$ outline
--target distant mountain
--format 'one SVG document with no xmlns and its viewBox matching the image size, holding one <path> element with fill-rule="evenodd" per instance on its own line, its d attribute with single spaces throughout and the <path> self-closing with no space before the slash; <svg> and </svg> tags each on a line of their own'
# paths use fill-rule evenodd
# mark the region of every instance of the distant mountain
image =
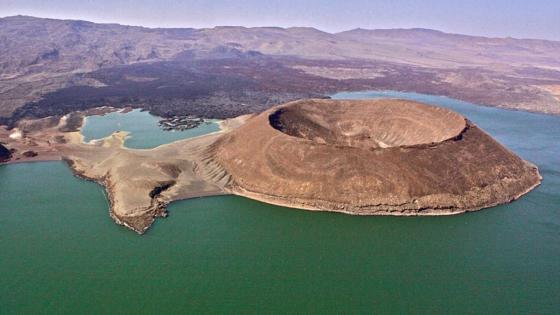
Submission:
<svg viewBox="0 0 560 315">
<path fill-rule="evenodd" d="M 24 16 L 0 18 L 0 118 L 9 117 L 20 107 L 40 100 L 48 94 L 73 86 L 102 87 L 108 83 L 85 74 L 121 66 L 192 60 L 213 60 L 258 58 L 275 59 L 283 66 L 318 77 L 340 80 L 365 80 L 387 75 L 392 72 L 428 71 L 432 75 L 424 77 L 453 87 L 440 85 L 434 92 L 460 97 L 458 82 L 469 81 L 473 73 L 466 75 L 462 71 L 475 68 L 482 69 L 486 80 L 489 76 L 495 85 L 499 76 L 514 76 L 500 80 L 518 84 L 520 79 L 529 90 L 534 85 L 555 85 L 560 72 L 560 42 L 542 40 L 481 37 L 451 34 L 425 29 L 352 30 L 333 34 L 306 27 L 283 28 L 275 27 L 220 27 L 200 29 L 150 28 L 112 24 L 100 24 L 84 21 L 47 19 Z M 531 90 L 540 103 L 557 100 L 544 94 L 547 89 Z M 525 99 L 511 107 L 531 109 Z M 356 82 L 345 81 L 339 88 L 352 88 Z M 391 86 L 373 82 L 367 87 L 376 88 Z M 507 105 L 474 97 L 469 100 L 481 100 L 501 106 Z M 361 67 L 371 69 L 366 71 L 353 71 Z M 329 71 L 342 76 L 333 78 Z M 316 90 L 322 93 L 327 87 Z M 508 85 L 504 89 L 515 87 Z"/>
<path fill-rule="evenodd" d="M 238 27 L 217 27 L 209 29 L 155 29 L 115 24 L 99 24 L 83 21 L 47 19 L 23 16 L 0 18 L 0 67 L 3 78 L 37 72 L 52 65 L 58 73 L 69 71 L 89 71 L 113 65 L 168 59 L 185 50 L 193 50 L 202 53 L 224 45 L 244 51 L 257 51 L 268 55 L 295 56 L 313 59 L 359 59 L 393 61 L 425 66 L 444 67 L 452 66 L 501 64 L 510 66 L 521 65 L 527 66 L 560 68 L 560 42 L 551 41 L 503 38 L 490 38 L 451 34 L 425 29 L 403 29 L 371 30 L 359 29 L 333 34 L 328 33 L 312 28 L 299 27 L 295 28 L 259 27 L 252 28 Z"/>
<path fill-rule="evenodd" d="M 550 67 L 560 69 L 560 42 L 542 40 L 503 38 L 492 38 L 445 33 L 440 31 L 425 29 L 402 29 L 372 30 L 357 29 L 336 34 L 340 37 L 364 43 L 374 43 L 392 49 L 392 58 L 399 58 L 404 61 L 422 65 L 441 66 L 486 65 Z"/>
</svg>

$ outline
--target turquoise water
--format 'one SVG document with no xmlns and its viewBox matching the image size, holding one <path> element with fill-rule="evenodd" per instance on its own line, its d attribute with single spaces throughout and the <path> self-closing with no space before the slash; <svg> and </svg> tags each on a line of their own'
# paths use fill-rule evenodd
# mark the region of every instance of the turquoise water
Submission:
<svg viewBox="0 0 560 315">
<path fill-rule="evenodd" d="M 81 131 L 84 137 L 84 141 L 88 142 L 91 140 L 104 138 L 117 131 L 127 131 L 131 133 L 124 143 L 128 148 L 147 149 L 156 147 L 162 144 L 168 143 L 187 138 L 198 136 L 219 130 L 219 126 L 216 120 L 211 120 L 206 122 L 195 128 L 182 131 L 165 131 L 158 126 L 159 119 L 145 111 L 136 109 L 126 113 L 118 112 L 113 112 L 102 115 L 98 115 L 88 116 L 84 125 Z"/>
<path fill-rule="evenodd" d="M 430 103 L 450 107 L 466 115 L 519 154 L 538 164 L 544 177 L 543 185 L 516 202 L 470 214 L 447 217 L 358 217 L 332 213 L 316 213 L 268 205 L 240 197 L 227 196 L 195 199 L 173 203 L 169 208 L 170 217 L 157 221 L 147 234 L 140 236 L 113 223 L 109 217 L 103 190 L 99 185 L 76 178 L 62 162 L 35 163 L 0 166 L 0 313 L 140 313 L 150 314 L 181 313 L 382 313 L 466 314 L 559 314 L 560 307 L 560 117 L 549 116 L 481 107 L 449 99 L 415 94 L 388 94 L 411 98 L 421 98 Z M 336 97 L 372 97 L 376 94 L 336 94 Z"/>
</svg>

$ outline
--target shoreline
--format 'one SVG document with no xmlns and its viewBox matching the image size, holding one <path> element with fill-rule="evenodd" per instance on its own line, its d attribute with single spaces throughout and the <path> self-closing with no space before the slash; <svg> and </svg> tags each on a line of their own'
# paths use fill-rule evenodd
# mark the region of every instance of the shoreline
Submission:
<svg viewBox="0 0 560 315">
<path fill-rule="evenodd" d="M 202 151 L 199 147 L 205 148 L 210 144 L 221 134 L 235 128 L 252 115 L 247 115 L 228 120 L 212 121 L 218 125 L 219 130 L 203 135 L 179 140 L 148 149 L 138 149 L 125 147 L 124 143 L 128 133 L 123 131 L 113 133 L 105 138 L 90 142 L 85 142 L 81 130 L 86 122 L 85 117 L 81 117 L 81 124 L 70 132 L 59 131 L 59 127 L 64 127 L 67 118 L 49 118 L 51 129 L 25 134 L 24 139 L 42 139 L 46 133 L 50 137 L 61 137 L 65 140 L 57 143 L 47 141 L 49 151 L 30 158 L 11 159 L 1 165 L 24 163 L 59 161 L 65 163 L 75 177 L 85 180 L 95 182 L 103 187 L 108 202 L 109 214 L 116 223 L 141 234 L 147 230 L 156 218 L 167 216 L 166 208 L 173 201 L 209 196 L 226 195 L 230 194 L 220 187 L 203 179 L 193 171 Z M 135 192 L 125 193 L 133 199 L 122 198 L 122 192 L 130 188 L 118 178 L 128 178 L 129 175 L 120 176 L 118 172 L 113 172 L 113 163 L 104 163 L 105 159 L 113 159 L 116 165 L 123 162 L 118 156 L 125 154 L 124 164 L 139 167 L 137 171 L 130 172 L 135 175 L 143 174 L 142 168 L 143 164 L 129 163 L 136 158 L 150 161 L 147 165 L 160 166 L 154 175 L 144 177 L 148 183 L 152 180 L 154 186 L 147 185 L 143 188 L 146 192 L 141 203 L 135 202 Z M 159 161 L 167 159 L 175 160 L 177 150 L 182 150 L 187 162 L 179 173 L 170 177 L 168 172 L 175 172 L 172 163 Z M 158 182 L 172 180 L 171 189 L 154 192 Z M 117 110 L 124 111 L 120 109 L 106 107 L 94 110 L 95 114 L 103 114 Z M 131 187 L 144 180 L 130 182 Z M 96 170 L 103 167 L 105 171 L 96 172 Z M 137 205 L 130 208 L 127 204 Z M 116 177 L 111 180 L 111 174 Z M 189 148 L 196 149 L 190 152 Z M 172 178 L 177 175 L 181 178 Z M 189 190 L 189 184 L 193 189 Z M 152 178 L 158 179 L 153 182 Z M 30 121 L 32 125 L 36 122 Z"/>
<path fill-rule="evenodd" d="M 238 186 L 229 194 L 246 198 L 268 204 L 294 209 L 316 212 L 329 212 L 340 213 L 345 215 L 362 216 L 386 216 L 409 217 L 417 217 L 421 216 L 426 217 L 448 216 L 459 215 L 491 208 L 513 202 L 523 197 L 541 185 L 542 185 L 542 177 L 537 169 L 539 180 L 525 190 L 509 199 L 478 207 L 446 212 L 440 210 L 443 208 L 437 208 L 437 213 L 433 211 L 436 209 L 424 209 L 420 210 L 414 208 L 406 209 L 402 211 L 396 210 L 390 211 L 382 210 L 378 210 L 371 212 L 365 212 L 337 209 L 336 207 L 328 208 L 320 208 L 309 205 L 309 200 L 300 202 L 294 201 L 291 202 L 282 197 L 263 194 L 246 190 Z M 334 203 L 331 201 L 324 201 L 327 203 Z M 349 205 L 341 205 L 345 207 Z"/>
<path fill-rule="evenodd" d="M 481 103 L 475 103 L 467 100 L 445 95 L 437 94 L 431 94 L 424 92 L 419 92 L 408 90 L 390 90 L 382 89 L 378 90 L 372 89 L 366 90 L 356 90 L 340 91 L 327 95 L 330 98 L 335 95 L 341 93 L 389 93 L 394 92 L 410 94 L 415 94 L 428 96 L 433 97 L 439 97 L 457 101 L 464 103 L 466 105 L 485 108 L 496 109 L 503 110 L 511 112 L 517 112 L 549 116 L 560 117 L 560 110 L 553 112 L 548 112 L 540 110 L 534 110 L 521 108 L 507 107 L 494 105 L 490 105 Z M 377 98 L 401 99 L 410 100 L 406 98 L 386 96 L 376 97 Z"/>
<path fill-rule="evenodd" d="M 539 180 L 520 193 L 508 199 L 499 198 L 494 202 L 468 208 L 446 207 L 452 211 L 446 211 L 443 203 L 437 208 L 430 208 L 414 203 L 394 204 L 390 203 L 366 206 L 346 204 L 316 199 L 306 199 L 277 196 L 248 190 L 236 184 L 231 174 L 227 172 L 213 156 L 213 146 L 221 136 L 235 130 L 257 115 L 251 114 L 217 122 L 220 129 L 207 134 L 163 144 L 154 148 L 146 149 L 127 148 L 124 144 L 128 133 L 124 131 L 116 132 L 104 138 L 85 143 L 81 131 L 87 119 L 83 119 L 75 131 L 62 133 L 65 141 L 53 145 L 57 153 L 24 160 L 11 160 L 4 164 L 56 161 L 64 161 L 75 176 L 81 179 L 95 182 L 104 187 L 109 207 L 109 214 L 114 222 L 140 234 L 145 233 L 157 218 L 167 217 L 167 207 L 174 201 L 213 196 L 235 195 L 279 206 L 310 211 L 336 212 L 349 215 L 406 216 L 438 216 L 455 215 L 485 209 L 516 200 L 540 185 L 542 178 L 535 165 L 525 162 L 534 168 Z M 429 199 L 438 200 L 441 196 L 425 195 Z M 467 123 L 459 134 L 463 134 L 467 128 Z M 413 149 L 419 145 L 411 145 L 409 149 Z M 426 200 L 420 204 L 430 204 Z M 442 143 L 451 141 L 447 138 Z"/>
<path fill-rule="evenodd" d="M 216 161 L 232 179 L 232 184 L 226 187 L 232 193 L 272 204 L 315 211 L 331 211 L 357 215 L 451 215 L 483 209 L 510 202 L 526 194 L 541 183 L 542 177 L 535 165 L 524 160 L 500 144 L 484 131 L 463 117 L 467 127 L 455 134 L 462 126 L 458 117 L 450 128 L 438 127 L 439 139 L 430 142 L 431 138 L 420 138 L 417 143 L 399 143 L 393 147 L 383 148 L 373 147 L 369 139 L 375 136 L 375 131 L 370 131 L 371 137 L 360 138 L 363 144 L 358 142 L 340 143 L 338 138 L 332 136 L 342 123 L 349 127 L 357 119 L 355 115 L 373 115 L 378 108 L 390 114 L 389 106 L 406 106 L 415 122 L 421 121 L 417 116 L 419 103 L 400 100 L 371 100 L 370 113 L 365 106 L 367 101 L 328 100 L 307 100 L 285 104 L 265 112 L 231 134 L 225 135 L 213 154 Z M 352 110 L 347 121 L 344 116 L 332 123 L 320 114 L 331 115 L 340 105 Z M 402 125 L 396 129 L 383 129 L 382 137 L 387 131 L 405 132 Z M 450 122 L 445 112 L 438 112 L 440 121 Z M 287 118 L 278 117 L 271 123 L 271 117 L 279 112 Z M 438 124 L 436 119 L 423 125 L 431 127 Z M 428 107 L 419 113 L 430 117 Z M 401 108 L 394 117 L 401 118 L 404 112 Z M 366 128 L 361 122 L 354 125 L 360 130 Z M 425 135 L 433 135 L 432 130 L 427 128 Z M 380 125 L 373 122 L 372 129 Z M 389 139 L 399 137 L 389 134 Z M 456 136 L 449 138 L 447 132 Z M 348 127 L 342 131 L 353 130 Z"/>
<path fill-rule="evenodd" d="M 173 201 L 193 198 L 228 194 L 220 185 L 202 178 L 194 169 L 200 168 L 201 153 L 217 139 L 219 135 L 234 127 L 239 118 L 226 122 L 218 122 L 220 130 L 204 135 L 180 140 L 149 149 L 135 149 L 124 146 L 127 133 L 121 131 L 92 143 L 84 143 L 82 136 L 75 135 L 68 145 L 61 147 L 63 158 L 76 176 L 96 182 L 104 187 L 110 204 L 110 215 L 116 223 L 142 234 L 148 229 L 156 218 L 167 216 L 167 206 Z"/>
<path fill-rule="evenodd" d="M 11 165 L 16 164 L 33 163 L 48 162 L 57 161 L 61 161 L 64 159 L 60 156 L 52 157 L 42 155 L 41 159 L 40 157 L 35 158 L 19 159 L 17 160 L 11 159 L 5 162 L 0 163 L 0 167 L 2 165 Z"/>
</svg>

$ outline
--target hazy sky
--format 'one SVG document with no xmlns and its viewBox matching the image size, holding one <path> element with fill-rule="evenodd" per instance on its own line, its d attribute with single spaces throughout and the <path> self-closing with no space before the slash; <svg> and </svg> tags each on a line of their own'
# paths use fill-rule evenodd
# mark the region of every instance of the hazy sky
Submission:
<svg viewBox="0 0 560 315">
<path fill-rule="evenodd" d="M 0 17 L 20 14 L 44 17 L 91 20 L 97 22 L 112 22 L 153 27 L 210 27 L 219 25 L 268 26 L 310 26 L 331 32 L 346 30 L 358 27 L 367 28 L 403 28 L 418 27 L 438 29 L 449 32 L 506 37 L 543 38 L 560 40 L 560 0 L 465 0 L 461 1 L 439 0 L 344 0 L 319 1 L 289 0 L 276 1 L 256 0 L 189 0 L 185 1 L 173 0 L 131 0 L 125 1 L 105 0 L 0 0 Z"/>
</svg>

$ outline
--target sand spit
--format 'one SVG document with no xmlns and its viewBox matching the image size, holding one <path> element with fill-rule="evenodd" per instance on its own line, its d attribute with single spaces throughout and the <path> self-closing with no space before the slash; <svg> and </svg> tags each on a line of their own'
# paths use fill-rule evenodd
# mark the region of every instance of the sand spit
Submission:
<svg viewBox="0 0 560 315">
<path fill-rule="evenodd" d="M 156 218 L 166 216 L 166 206 L 172 201 L 197 197 L 228 194 L 224 188 L 228 183 L 228 178 L 222 174 L 213 173 L 211 164 L 204 154 L 209 146 L 224 132 L 231 130 L 242 123 L 248 116 L 244 116 L 222 123 L 222 131 L 199 137 L 178 141 L 147 150 L 124 148 L 124 142 L 128 134 L 124 132 L 117 132 L 102 140 L 87 144 L 75 135 L 67 137 L 68 143 L 58 148 L 69 165 L 78 176 L 98 182 L 106 188 L 110 203 L 110 214 L 115 221 L 141 234 L 147 230 Z"/>
</svg>

